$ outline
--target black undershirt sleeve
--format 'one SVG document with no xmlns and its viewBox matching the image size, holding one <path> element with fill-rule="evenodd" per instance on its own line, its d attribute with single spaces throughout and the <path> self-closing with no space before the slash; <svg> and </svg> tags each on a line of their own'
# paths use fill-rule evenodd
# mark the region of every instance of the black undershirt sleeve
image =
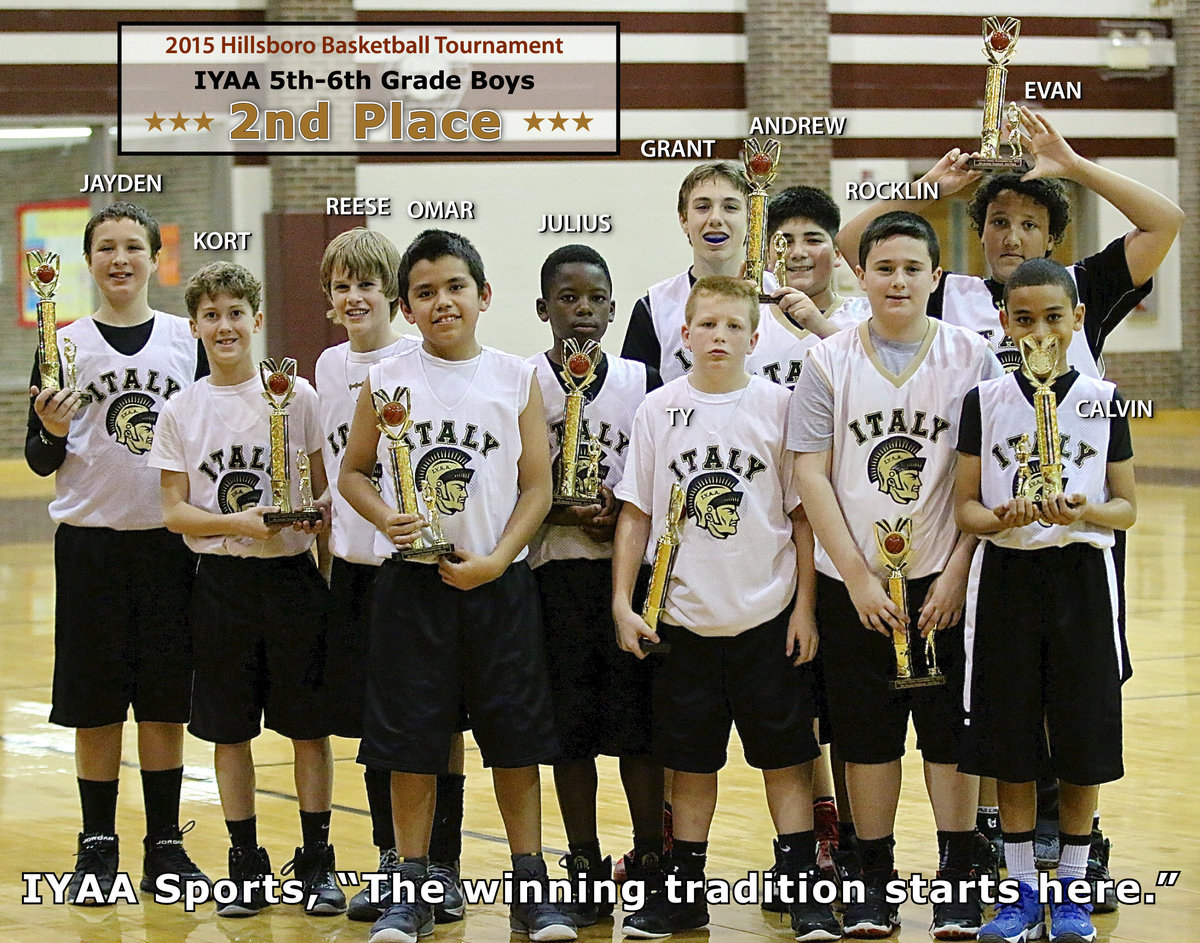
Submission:
<svg viewBox="0 0 1200 943">
<path fill-rule="evenodd" d="M 977 456 L 981 455 L 982 447 L 982 429 L 980 400 L 978 387 L 971 389 L 964 397 L 959 424 L 959 436 L 957 446 L 957 451 L 965 454 Z"/>
<path fill-rule="evenodd" d="M 1107 462 L 1112 463 L 1128 460 L 1133 457 L 1133 451 L 1128 417 L 1121 412 L 1117 405 L 1124 402 L 1119 392 L 1114 391 L 1113 397 L 1109 411 L 1111 416 Z"/>
<path fill-rule="evenodd" d="M 633 309 L 622 347 L 621 356 L 628 359 L 635 360 L 657 369 L 661 359 L 661 345 L 655 332 L 650 310 L 649 295 L 639 298 Z"/>
<path fill-rule="evenodd" d="M 944 299 L 946 280 L 946 276 L 953 273 L 944 272 L 937 285 L 929 297 L 927 304 L 926 313 L 929 317 L 937 319 L 942 319 L 943 315 Z"/>
<path fill-rule="evenodd" d="M 1109 334 L 1149 295 L 1153 288 L 1153 278 L 1140 287 L 1133 286 L 1125 253 L 1123 236 L 1110 243 L 1098 253 L 1075 263 L 1074 271 L 1081 301 L 1085 306 L 1084 332 L 1094 356 L 1098 357 Z"/>
<path fill-rule="evenodd" d="M 663 384 L 659 370 L 654 366 L 646 365 L 646 392 L 647 394 L 661 387 Z"/>
</svg>

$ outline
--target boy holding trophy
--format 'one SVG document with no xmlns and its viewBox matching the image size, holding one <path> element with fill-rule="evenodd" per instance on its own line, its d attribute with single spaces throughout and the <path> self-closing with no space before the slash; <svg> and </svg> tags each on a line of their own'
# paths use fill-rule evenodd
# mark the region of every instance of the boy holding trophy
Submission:
<svg viewBox="0 0 1200 943">
<path fill-rule="evenodd" d="M 612 490 L 623 474 L 635 412 L 647 393 L 661 385 L 656 368 L 602 352 L 598 347 L 615 312 L 609 269 L 601 254 L 584 245 L 567 245 L 553 251 L 543 263 L 537 314 L 553 331 L 553 347 L 532 357 L 546 407 L 547 428 L 555 473 L 555 504 L 530 547 L 530 564 L 537 578 L 543 609 L 550 680 L 562 753 L 554 767 L 555 783 L 569 844 L 566 865 L 574 884 L 611 877 L 611 859 L 601 857 L 596 820 L 597 775 L 595 757 L 602 753 L 620 757 L 621 776 L 633 824 L 634 850 L 625 860 L 629 877 L 640 880 L 657 871 L 663 848 L 662 768 L 650 757 L 650 665 L 617 648 L 611 614 L 613 536 L 619 507 Z M 612 910 L 590 898 L 569 905 L 577 926 L 587 926 Z"/>
<path fill-rule="evenodd" d="M 926 316 L 926 303 L 941 274 L 937 239 L 927 220 L 899 211 L 876 219 L 862 237 L 857 275 L 871 305 L 871 318 L 812 347 L 791 400 L 787 447 L 796 452 L 799 489 L 816 538 L 817 616 L 829 708 L 855 816 L 866 900 L 846 905 L 844 933 L 852 938 L 888 935 L 898 924 L 898 908 L 886 901 L 884 887 L 894 872 L 894 822 L 909 715 L 916 726 L 937 827 L 941 876 L 961 882 L 971 877 L 977 782 L 958 772 L 961 719 L 961 630 L 958 626 L 973 540 L 957 534 L 951 501 L 955 426 L 963 396 L 983 378 L 1000 375 L 1001 368 L 982 338 L 966 329 L 939 323 Z M 968 939 L 982 922 L 978 895 L 968 892 L 953 902 L 935 904 L 932 933 L 936 939 Z M 932 670 L 932 633 L 943 680 Z"/>
<path fill-rule="evenodd" d="M 492 767 L 497 799 L 506 825 L 518 898 L 510 902 L 510 929 L 536 940 L 575 939 L 574 922 L 546 897 L 548 877 L 541 851 L 541 817 L 538 764 L 553 762 L 558 751 L 546 674 L 537 588 L 526 560 L 527 545 L 551 506 L 551 473 L 541 392 L 531 364 L 477 343 L 475 326 L 492 299 L 479 254 L 470 242 L 456 233 L 429 229 L 418 236 L 401 257 L 398 285 L 402 313 L 421 333 L 423 342 L 371 367 L 358 400 L 338 483 L 348 503 L 376 527 L 375 554 L 385 559 L 376 577 L 369 642 L 370 662 L 360 763 L 390 770 L 399 879 L 420 887 L 429 881 L 429 840 L 434 812 L 435 776 L 445 770 L 463 696 L 485 764 Z M 412 941 L 432 931 L 433 913 L 422 893 L 395 898 L 372 928 L 372 941 Z M 383 464 L 382 496 L 370 479 L 378 462 Z M 428 552 L 412 552 L 417 540 Z"/>
<path fill-rule="evenodd" d="M 70 903 L 106 903 L 120 864 L 115 827 L 123 725 L 130 706 L 134 708 L 147 828 L 142 889 L 149 892 L 160 875 L 205 879 L 183 848 L 178 821 L 183 767 L 183 725 L 188 721 L 192 660 L 187 610 L 195 558 L 176 535 L 166 532 L 157 496 L 158 474 L 146 465 L 156 421 L 166 404 L 208 369 L 185 320 L 150 308 L 148 282 L 158 263 L 161 238 L 158 222 L 138 205 L 116 202 L 91 218 L 83 235 L 84 257 L 102 298 L 97 312 L 58 331 L 59 344 L 45 344 L 48 379 L 58 374 L 60 347 L 67 367 L 56 388 L 43 382 L 42 363 L 34 366 L 25 457 L 38 475 L 55 474 L 55 497 L 48 510 L 55 523 L 55 662 L 51 722 L 75 728 L 75 759 L 83 818 L 76 867 L 66 895 Z M 43 257 L 30 273 L 50 306 L 50 331 L 57 260 Z M 94 879 L 101 898 L 79 896 L 86 875 Z M 153 587 L 156 606 L 146 607 L 147 587 Z"/>
<path fill-rule="evenodd" d="M 1038 258 L 1019 265 L 1006 282 L 1001 320 L 1023 361 L 1020 370 L 982 383 L 963 400 L 954 506 L 961 531 L 982 536 L 970 568 L 965 621 L 970 682 L 962 769 L 997 778 L 1008 874 L 1021 882 L 1019 901 L 1001 905 L 979 939 L 994 942 L 1041 935 L 1044 926 L 1034 861 L 1036 779 L 1045 763 L 1051 764 L 1060 786 L 1060 881 L 1065 885 L 1085 878 L 1098 784 L 1121 778 L 1121 702 L 1122 654 L 1117 623 L 1117 579 L 1112 554 L 1115 530 L 1127 530 L 1136 520 L 1136 504 L 1130 435 L 1115 386 L 1070 367 L 1067 352 L 1072 336 L 1082 328 L 1085 311 L 1070 273 L 1056 262 Z M 1050 903 L 1051 939 L 1093 940 L 1089 904 L 1075 904 L 1064 897 Z"/>
<path fill-rule="evenodd" d="M 355 228 L 337 235 L 327 246 L 321 264 L 321 285 L 331 306 L 328 316 L 347 330 L 348 342 L 326 349 L 317 360 L 315 378 L 320 403 L 324 461 L 330 489 L 332 518 L 328 543 L 331 554 L 329 652 L 325 667 L 325 686 L 335 735 L 361 739 L 367 653 L 367 632 L 373 583 L 381 560 L 373 550 L 373 527 L 350 507 L 336 486 L 357 398 L 371 366 L 420 341 L 415 336 L 398 334 L 393 325 L 400 304 L 397 278 L 401 254 L 388 238 L 373 230 Z M 461 919 L 464 907 L 458 876 L 464 779 L 462 773 L 462 736 L 456 733 L 451 759 L 452 771 L 438 775 L 438 805 L 431 848 L 431 874 L 445 886 L 445 900 L 436 908 L 435 917 L 443 922 Z M 389 871 L 397 865 L 389 770 L 369 767 L 363 771 L 374 842 L 380 853 L 379 872 Z M 385 886 L 375 902 L 366 887 L 350 900 L 348 919 L 374 922 L 390 900 L 390 887 Z"/>
<path fill-rule="evenodd" d="M 305 911 L 317 915 L 343 913 L 346 901 L 334 878 L 334 848 L 327 843 L 332 797 L 332 762 L 321 685 L 326 647 L 327 589 L 311 553 L 314 524 L 267 523 L 267 518 L 281 508 L 263 503 L 264 495 L 288 494 L 298 513 L 312 513 L 311 493 L 325 491 L 317 397 L 310 384 L 294 375 L 294 362 L 256 364 L 251 351 L 252 336 L 262 328 L 261 287 L 250 271 L 232 263 L 216 262 L 199 269 L 189 281 L 185 293 L 192 333 L 204 343 L 211 375 L 171 400 L 161 416 L 149 465 L 161 470 L 162 507 L 165 524 L 199 554 L 191 611 L 196 666 L 189 731 L 214 745 L 216 775 L 230 840 L 229 874 L 243 889 L 238 897 L 217 907 L 219 917 L 250 917 L 269 904 L 260 880 L 272 870 L 266 850 L 258 845 L 255 811 L 255 776 L 251 745 L 262 723 L 293 741 L 303 841 L 291 864 L 304 886 Z"/>
<path fill-rule="evenodd" d="M 688 897 L 704 879 L 709 830 L 717 796 L 717 772 L 724 766 L 731 726 L 736 722 L 749 765 L 761 769 L 778 836 L 777 894 L 786 895 L 797 940 L 836 940 L 841 932 L 828 906 L 801 899 L 796 887 L 818 878 L 812 811 L 812 760 L 820 753 L 813 734 L 812 677 L 796 665 L 811 660 L 817 643 L 811 616 L 811 560 L 796 532 L 803 518 L 792 484 L 792 461 L 783 445 L 787 390 L 745 371 L 745 359 L 756 343 L 759 313 L 758 288 L 731 276 L 699 278 L 687 301 L 682 341 L 695 362 L 692 370 L 649 395 L 637 411 L 625 474 L 615 492 L 625 502 L 618 520 L 613 563 L 613 612 L 622 649 L 645 658 L 644 641 L 669 643 L 653 682 L 653 755 L 673 772 L 674 843 L 667 871 L 683 883 L 684 897 L 673 901 L 666 892 L 652 894 L 645 907 L 624 919 L 624 935 L 646 939 L 705 926 L 710 919 L 703 893 Z M 646 548 L 675 522 L 667 520 L 673 491 L 683 499 L 684 513 L 674 565 L 656 631 L 632 607 L 633 589 Z M 730 567 L 731 561 L 748 561 L 754 565 Z"/>
</svg>

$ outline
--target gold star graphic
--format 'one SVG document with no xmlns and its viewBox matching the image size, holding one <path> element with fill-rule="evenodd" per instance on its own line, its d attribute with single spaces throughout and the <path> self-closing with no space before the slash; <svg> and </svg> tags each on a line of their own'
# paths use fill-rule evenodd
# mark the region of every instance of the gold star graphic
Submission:
<svg viewBox="0 0 1200 943">
<path fill-rule="evenodd" d="M 172 130 L 186 130 L 186 126 L 188 119 L 182 116 L 181 112 L 177 112 L 177 116 L 170 119 L 173 125 Z"/>
<path fill-rule="evenodd" d="M 527 123 L 527 130 L 535 130 L 540 131 L 540 126 L 543 120 L 547 119 L 538 118 L 534 110 L 529 118 L 524 119 Z"/>
<path fill-rule="evenodd" d="M 576 130 L 586 130 L 590 131 L 590 122 L 595 119 L 585 117 L 585 113 L 581 110 L 580 116 L 571 120 L 575 121 L 576 125 Z"/>
<path fill-rule="evenodd" d="M 214 119 L 207 117 L 205 112 L 203 110 L 200 117 L 195 119 L 198 131 L 204 130 L 211 131 L 211 124 Z"/>
<path fill-rule="evenodd" d="M 551 124 L 551 130 L 561 130 L 566 131 L 565 123 L 570 119 L 562 117 L 560 110 L 553 119 L 549 119 Z"/>
<path fill-rule="evenodd" d="M 155 110 L 152 117 L 148 118 L 144 118 L 148 123 L 150 131 L 157 130 L 162 130 L 161 125 L 165 119 L 158 117 Z"/>
</svg>

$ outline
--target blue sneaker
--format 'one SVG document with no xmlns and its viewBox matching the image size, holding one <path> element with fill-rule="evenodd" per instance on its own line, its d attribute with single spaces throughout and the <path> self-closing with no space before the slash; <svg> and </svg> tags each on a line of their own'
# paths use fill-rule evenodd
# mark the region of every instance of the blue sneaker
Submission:
<svg viewBox="0 0 1200 943">
<path fill-rule="evenodd" d="M 979 943 L 1026 943 L 1026 941 L 1041 939 L 1045 931 L 1042 906 L 1038 898 L 1036 889 L 1023 882 L 1019 884 L 1020 897 L 1017 902 L 1009 904 L 997 904 L 994 919 L 979 930 Z"/>
<path fill-rule="evenodd" d="M 1051 943 L 1092 943 L 1097 935 L 1090 918 L 1092 904 L 1079 905 L 1064 898 L 1068 882 L 1063 881 L 1064 901 L 1050 906 L 1051 927 L 1049 936 Z"/>
</svg>

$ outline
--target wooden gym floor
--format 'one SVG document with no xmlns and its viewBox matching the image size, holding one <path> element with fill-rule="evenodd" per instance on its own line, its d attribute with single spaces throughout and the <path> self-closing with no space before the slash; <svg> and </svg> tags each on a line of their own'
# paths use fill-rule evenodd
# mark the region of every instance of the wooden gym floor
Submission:
<svg viewBox="0 0 1200 943">
<path fill-rule="evenodd" d="M 1141 513 L 1129 541 L 1129 637 L 1136 673 L 1125 689 L 1125 778 L 1102 791 L 1104 832 L 1113 840 L 1113 877 L 1135 879 L 1156 898 L 1153 904 L 1125 905 L 1117 914 L 1095 917 L 1100 941 L 1170 942 L 1200 940 L 1200 824 L 1193 791 L 1200 777 L 1196 738 L 1200 728 L 1200 471 L 1191 457 L 1200 454 L 1200 413 L 1165 413 L 1134 423 Z M 248 920 L 219 920 L 208 903 L 189 915 L 181 907 L 147 903 L 91 908 L 22 903 L 24 872 L 71 871 L 79 820 L 70 731 L 48 725 L 53 627 L 51 528 L 44 510 L 51 485 L 32 476 L 19 461 L 0 462 L 0 639 L 0 941 L 7 943 L 184 943 L 295 943 L 366 940 L 367 927 L 338 918 L 306 918 L 297 906 L 280 905 Z M 709 876 L 734 880 L 770 863 L 772 831 L 758 774 L 746 767 L 735 744 L 726 768 L 712 837 Z M 256 741 L 260 835 L 278 872 L 298 841 L 299 825 L 287 743 L 269 732 Z M 188 740 L 182 815 L 199 823 L 186 842 L 192 855 L 211 877 L 225 877 L 226 841 L 208 746 Z M 376 864 L 355 742 L 334 740 L 337 775 L 332 833 L 341 870 L 373 871 Z M 501 822 L 476 750 L 468 739 L 463 869 L 467 878 L 495 877 L 508 863 Z M 899 869 L 930 874 L 936 866 L 933 827 L 915 753 L 910 750 L 897 832 Z M 128 725 L 117 826 L 123 842 L 122 866 L 137 887 L 143 825 L 135 743 Z M 791 939 L 786 925 L 751 906 L 714 907 L 711 927 L 680 937 L 697 940 Z M 628 848 L 630 839 L 615 763 L 601 760 L 601 845 L 616 858 Z M 434 939 L 491 942 L 509 939 L 506 910 L 498 904 L 469 907 L 466 921 L 438 928 Z M 547 770 L 543 780 L 546 855 L 553 875 L 565 841 Z M 929 907 L 907 904 L 902 907 L 901 941 L 928 940 Z M 580 932 L 584 941 L 619 939 L 619 919 Z M 1181 872 L 1174 886 L 1153 886 L 1164 871 Z"/>
</svg>

